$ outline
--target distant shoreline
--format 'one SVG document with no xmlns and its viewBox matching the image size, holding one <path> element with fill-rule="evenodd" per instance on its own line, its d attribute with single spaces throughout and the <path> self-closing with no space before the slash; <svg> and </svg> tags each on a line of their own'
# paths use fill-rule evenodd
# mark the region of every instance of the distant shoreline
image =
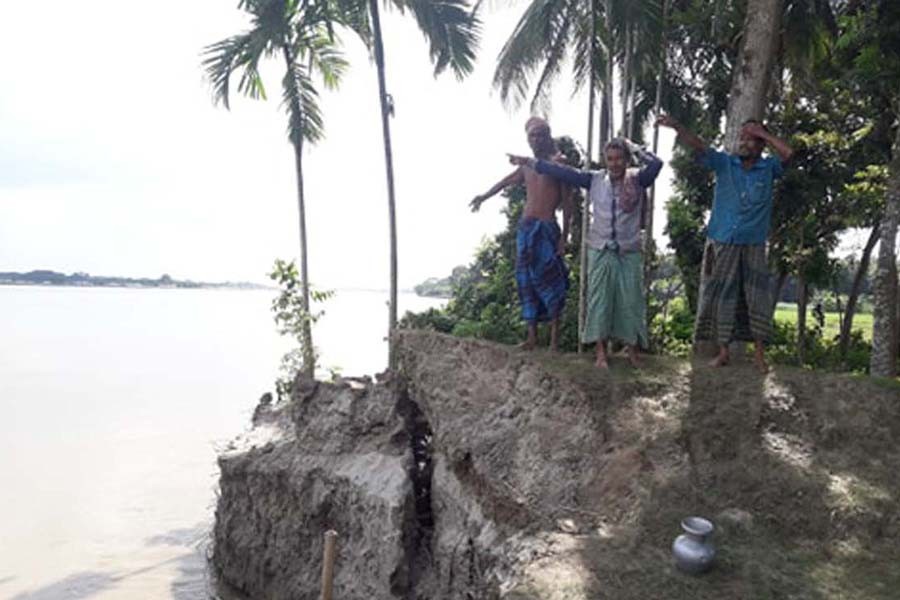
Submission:
<svg viewBox="0 0 900 600">
<path fill-rule="evenodd" d="M 25 273 L 17 272 L 0 272 L 0 287 L 7 286 L 86 288 L 164 289 L 215 289 L 238 290 L 261 290 L 278 291 L 277 286 L 248 282 L 201 282 L 190 280 L 177 280 L 164 275 L 157 279 L 110 276 L 93 276 L 83 273 L 66 274 L 48 270 L 37 270 Z M 390 290 L 351 286 L 332 288 L 337 292 L 358 292 L 384 294 L 388 294 Z M 399 294 L 406 294 L 429 299 L 448 299 L 429 293 L 421 293 L 415 289 L 406 288 L 398 290 Z"/>
<path fill-rule="evenodd" d="M 276 289 L 271 286 L 247 282 L 200 282 L 189 280 L 176 280 L 165 274 L 156 279 L 112 276 L 93 276 L 83 273 L 66 274 L 48 270 L 36 270 L 25 273 L 15 272 L 0 272 L 0 286 L 70 287 L 156 289 L 224 289 L 251 290 Z"/>
<path fill-rule="evenodd" d="M 79 288 L 102 289 L 155 289 L 172 290 L 211 289 L 245 291 L 260 290 L 277 290 L 277 288 L 260 284 L 242 284 L 226 283 L 222 284 L 210 283 L 202 283 L 186 285 L 154 285 L 132 284 L 81 284 L 59 283 L 38 283 L 20 282 L 0 281 L 0 287 L 23 287 L 46 288 Z"/>
</svg>

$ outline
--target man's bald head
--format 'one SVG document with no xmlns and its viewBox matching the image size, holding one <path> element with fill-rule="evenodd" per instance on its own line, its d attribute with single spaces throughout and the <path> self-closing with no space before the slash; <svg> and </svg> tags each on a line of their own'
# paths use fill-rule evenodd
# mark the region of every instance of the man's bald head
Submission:
<svg viewBox="0 0 900 600">
<path fill-rule="evenodd" d="M 543 118 L 536 116 L 532 116 L 526 121 L 525 128 L 526 133 L 530 133 L 534 129 L 546 129 L 548 136 L 550 133 L 550 126 L 548 122 Z"/>
<path fill-rule="evenodd" d="M 540 117 L 533 116 L 526 121 L 525 128 L 529 144 L 531 147 L 535 156 L 539 158 L 548 158 L 554 155 L 556 151 L 555 144 L 551 136 L 551 131 L 549 123 L 544 119 Z"/>
</svg>

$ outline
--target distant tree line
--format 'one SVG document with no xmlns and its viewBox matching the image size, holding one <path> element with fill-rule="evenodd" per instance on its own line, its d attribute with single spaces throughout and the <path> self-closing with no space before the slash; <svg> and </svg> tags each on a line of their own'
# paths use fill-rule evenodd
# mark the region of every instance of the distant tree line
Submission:
<svg viewBox="0 0 900 600">
<path fill-rule="evenodd" d="M 250 283 L 235 283 L 227 282 L 217 283 L 197 282 L 189 280 L 177 280 L 165 273 L 157 279 L 149 278 L 135 278 L 112 276 L 94 276 L 81 272 L 66 274 L 50 270 L 34 270 L 25 273 L 15 272 L 0 272 L 0 285 L 44 285 L 67 286 L 112 287 L 159 287 L 192 288 L 224 287 L 237 288 L 258 288 L 263 286 Z"/>
</svg>

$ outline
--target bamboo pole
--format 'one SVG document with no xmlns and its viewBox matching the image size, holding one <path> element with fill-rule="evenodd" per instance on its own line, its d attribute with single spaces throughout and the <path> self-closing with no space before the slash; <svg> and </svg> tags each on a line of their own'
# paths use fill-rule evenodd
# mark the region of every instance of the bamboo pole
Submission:
<svg viewBox="0 0 900 600">
<path fill-rule="evenodd" d="M 666 50 L 666 29 L 668 9 L 668 0 L 663 0 L 662 9 L 662 22 L 663 26 L 661 50 L 660 55 L 660 71 L 658 77 L 654 106 L 654 123 L 652 149 L 653 153 L 658 155 L 659 135 L 659 126 L 655 121 L 660 115 L 663 85 L 663 80 L 665 76 L 666 62 L 667 55 Z M 653 219 L 652 210 L 655 204 L 655 196 L 656 186 L 654 180 L 650 193 L 650 211 L 648 219 L 651 229 L 649 230 L 652 236 L 652 227 Z"/>
<path fill-rule="evenodd" d="M 651 267 L 656 249 L 654 234 L 654 225 L 656 201 L 656 184 L 655 179 L 651 186 L 646 208 L 644 255 L 644 289 L 645 299 L 649 301 L 652 286 Z M 666 44 L 666 33 L 668 10 L 668 0 L 662 0 L 662 27 L 660 55 L 660 65 L 655 95 L 653 111 L 653 127 L 652 150 L 654 155 L 659 155 L 659 124 L 655 122 L 661 112 L 663 84 L 666 71 L 666 61 L 667 57 Z M 647 327 L 650 331 L 649 313 L 647 319 Z"/>
<path fill-rule="evenodd" d="M 629 25 L 626 25 L 625 30 L 623 65 L 621 71 L 621 82 L 620 99 L 622 107 L 621 124 L 619 132 L 620 137 L 629 137 L 629 116 L 628 112 L 629 106 L 629 92 L 630 88 L 632 63 L 631 58 L 632 51 L 631 47 L 632 43 L 631 30 Z"/>
<path fill-rule="evenodd" d="M 585 194 L 585 198 L 582 208 L 582 217 L 579 271 L 579 299 L 577 343 L 577 352 L 582 354 L 583 350 L 582 334 L 584 330 L 586 317 L 586 301 L 587 239 L 590 214 L 589 210 L 590 202 L 590 194 L 588 190 Z M 596 44 L 597 30 L 596 26 L 597 12 L 595 4 L 596 0 L 591 0 L 591 23 L 592 27 L 589 64 L 590 73 L 589 78 L 589 99 L 587 139 L 585 163 L 584 169 L 590 171 L 591 166 L 593 139 L 593 121 L 595 105 L 596 69 Z"/>
<path fill-rule="evenodd" d="M 322 574 L 322 589 L 321 600 L 332 600 L 333 596 L 333 583 L 334 567 L 336 555 L 336 548 L 337 532 L 333 530 L 327 530 L 324 535 L 323 561 Z"/>
</svg>

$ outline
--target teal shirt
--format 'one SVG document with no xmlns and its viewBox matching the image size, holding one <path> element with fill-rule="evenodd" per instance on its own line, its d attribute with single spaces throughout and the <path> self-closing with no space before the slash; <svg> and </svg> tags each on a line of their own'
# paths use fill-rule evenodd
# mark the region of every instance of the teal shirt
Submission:
<svg viewBox="0 0 900 600">
<path fill-rule="evenodd" d="M 744 170 L 739 156 L 708 148 L 697 157 L 701 165 L 715 172 L 716 178 L 714 202 L 708 227 L 708 237 L 718 242 L 734 244 L 763 244 L 767 241 L 771 218 L 773 197 L 773 182 L 784 174 L 784 169 L 780 159 L 771 156 L 758 159 L 749 170 Z"/>
</svg>

